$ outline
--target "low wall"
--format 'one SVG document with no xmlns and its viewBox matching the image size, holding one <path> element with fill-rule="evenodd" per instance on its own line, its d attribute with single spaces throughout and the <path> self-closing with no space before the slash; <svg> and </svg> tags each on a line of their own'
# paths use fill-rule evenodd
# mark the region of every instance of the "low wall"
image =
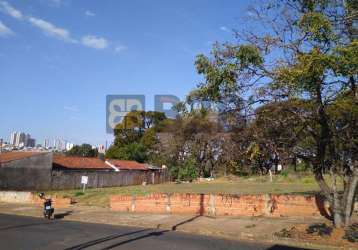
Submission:
<svg viewBox="0 0 358 250">
<path fill-rule="evenodd" d="M 0 191 L 0 202 L 13 203 L 30 204 L 34 204 L 39 206 L 43 206 L 43 202 L 45 202 L 36 194 L 29 192 L 7 191 Z M 71 200 L 70 198 L 66 198 L 55 196 L 51 197 L 53 202 L 53 206 L 59 208 L 65 208 L 71 205 Z"/>
<path fill-rule="evenodd" d="M 127 196 L 112 196 L 110 200 L 111 211 L 152 213 L 192 214 L 200 215 L 223 216 L 264 216 L 275 217 L 298 216 L 318 216 L 320 215 L 329 216 L 324 205 L 324 200 L 319 196 L 287 195 L 273 195 L 269 194 L 261 195 L 236 195 L 214 194 L 171 194 L 156 193 L 144 196 L 137 196 L 133 195 Z"/>
<path fill-rule="evenodd" d="M 17 203 L 30 203 L 32 199 L 32 193 L 30 192 L 26 192 L 8 191 L 0 191 L 0 202 Z"/>
</svg>

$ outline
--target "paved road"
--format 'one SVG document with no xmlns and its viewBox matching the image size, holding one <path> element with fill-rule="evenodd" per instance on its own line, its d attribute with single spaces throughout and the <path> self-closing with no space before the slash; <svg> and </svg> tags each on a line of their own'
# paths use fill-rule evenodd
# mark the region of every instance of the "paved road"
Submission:
<svg viewBox="0 0 358 250">
<path fill-rule="evenodd" d="M 106 225 L 57 220 L 48 221 L 44 219 L 39 218 L 0 214 L 0 249 L 9 249 L 7 250 L 20 249 L 28 250 L 35 249 L 53 250 L 62 249 L 70 250 L 89 249 L 122 249 L 161 250 L 167 249 L 176 250 L 209 249 L 240 249 L 259 250 L 268 249 L 272 250 L 277 249 L 298 249 L 279 246 L 270 246 L 252 243 L 225 240 L 170 231 Z"/>
</svg>

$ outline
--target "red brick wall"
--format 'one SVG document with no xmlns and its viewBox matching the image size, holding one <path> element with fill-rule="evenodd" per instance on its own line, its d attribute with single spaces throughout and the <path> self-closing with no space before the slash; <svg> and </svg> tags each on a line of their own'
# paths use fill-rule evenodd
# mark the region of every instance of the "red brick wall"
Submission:
<svg viewBox="0 0 358 250">
<path fill-rule="evenodd" d="M 264 196 L 262 195 L 217 195 L 215 198 L 215 214 L 218 215 L 241 216 L 259 216 L 264 214 L 265 203 L 264 202 Z"/>
<path fill-rule="evenodd" d="M 317 202 L 316 198 L 312 196 L 292 195 L 271 195 L 270 204 L 272 207 L 272 211 L 271 215 L 276 217 L 283 216 L 316 216 L 320 215 L 320 213 Z"/>
<path fill-rule="evenodd" d="M 167 194 L 156 193 L 144 196 L 112 196 L 110 200 L 110 206 L 112 211 L 131 212 L 154 213 L 192 214 L 203 215 L 232 216 L 268 216 L 272 217 L 291 216 L 316 216 L 320 215 L 320 206 L 316 197 L 312 196 L 292 195 L 223 195 L 201 194 Z"/>
</svg>

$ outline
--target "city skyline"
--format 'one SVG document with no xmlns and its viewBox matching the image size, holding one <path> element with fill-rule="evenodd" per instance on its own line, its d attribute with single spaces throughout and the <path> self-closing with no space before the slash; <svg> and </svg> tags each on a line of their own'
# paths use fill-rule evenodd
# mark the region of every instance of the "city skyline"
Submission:
<svg viewBox="0 0 358 250">
<path fill-rule="evenodd" d="M 35 147 L 36 145 L 36 139 L 32 138 L 30 134 L 20 131 L 15 131 L 10 134 L 10 139 L 9 144 L 18 147 Z"/>
<path fill-rule="evenodd" d="M 10 134 L 8 139 L 4 138 L 0 138 L 1 142 L 5 145 L 12 147 L 19 148 L 34 148 L 49 149 L 61 151 L 68 151 L 72 149 L 75 145 L 79 145 L 65 139 L 55 138 L 51 141 L 51 139 L 49 138 L 44 139 L 43 143 L 42 143 L 34 138 L 29 133 L 21 131 L 14 131 Z M 92 148 L 97 148 L 101 152 L 105 152 L 107 147 L 103 144 L 99 144 L 95 145 L 91 144 Z M 107 144 L 107 140 L 105 143 Z"/>
</svg>

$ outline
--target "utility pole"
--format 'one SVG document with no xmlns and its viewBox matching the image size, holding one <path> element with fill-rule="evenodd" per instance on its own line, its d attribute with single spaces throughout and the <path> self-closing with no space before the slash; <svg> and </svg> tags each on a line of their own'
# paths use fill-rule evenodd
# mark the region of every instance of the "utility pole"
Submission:
<svg viewBox="0 0 358 250">
<path fill-rule="evenodd" d="M 0 138 L 0 155 L 2 152 L 3 139 L 1 138 Z"/>
</svg>

